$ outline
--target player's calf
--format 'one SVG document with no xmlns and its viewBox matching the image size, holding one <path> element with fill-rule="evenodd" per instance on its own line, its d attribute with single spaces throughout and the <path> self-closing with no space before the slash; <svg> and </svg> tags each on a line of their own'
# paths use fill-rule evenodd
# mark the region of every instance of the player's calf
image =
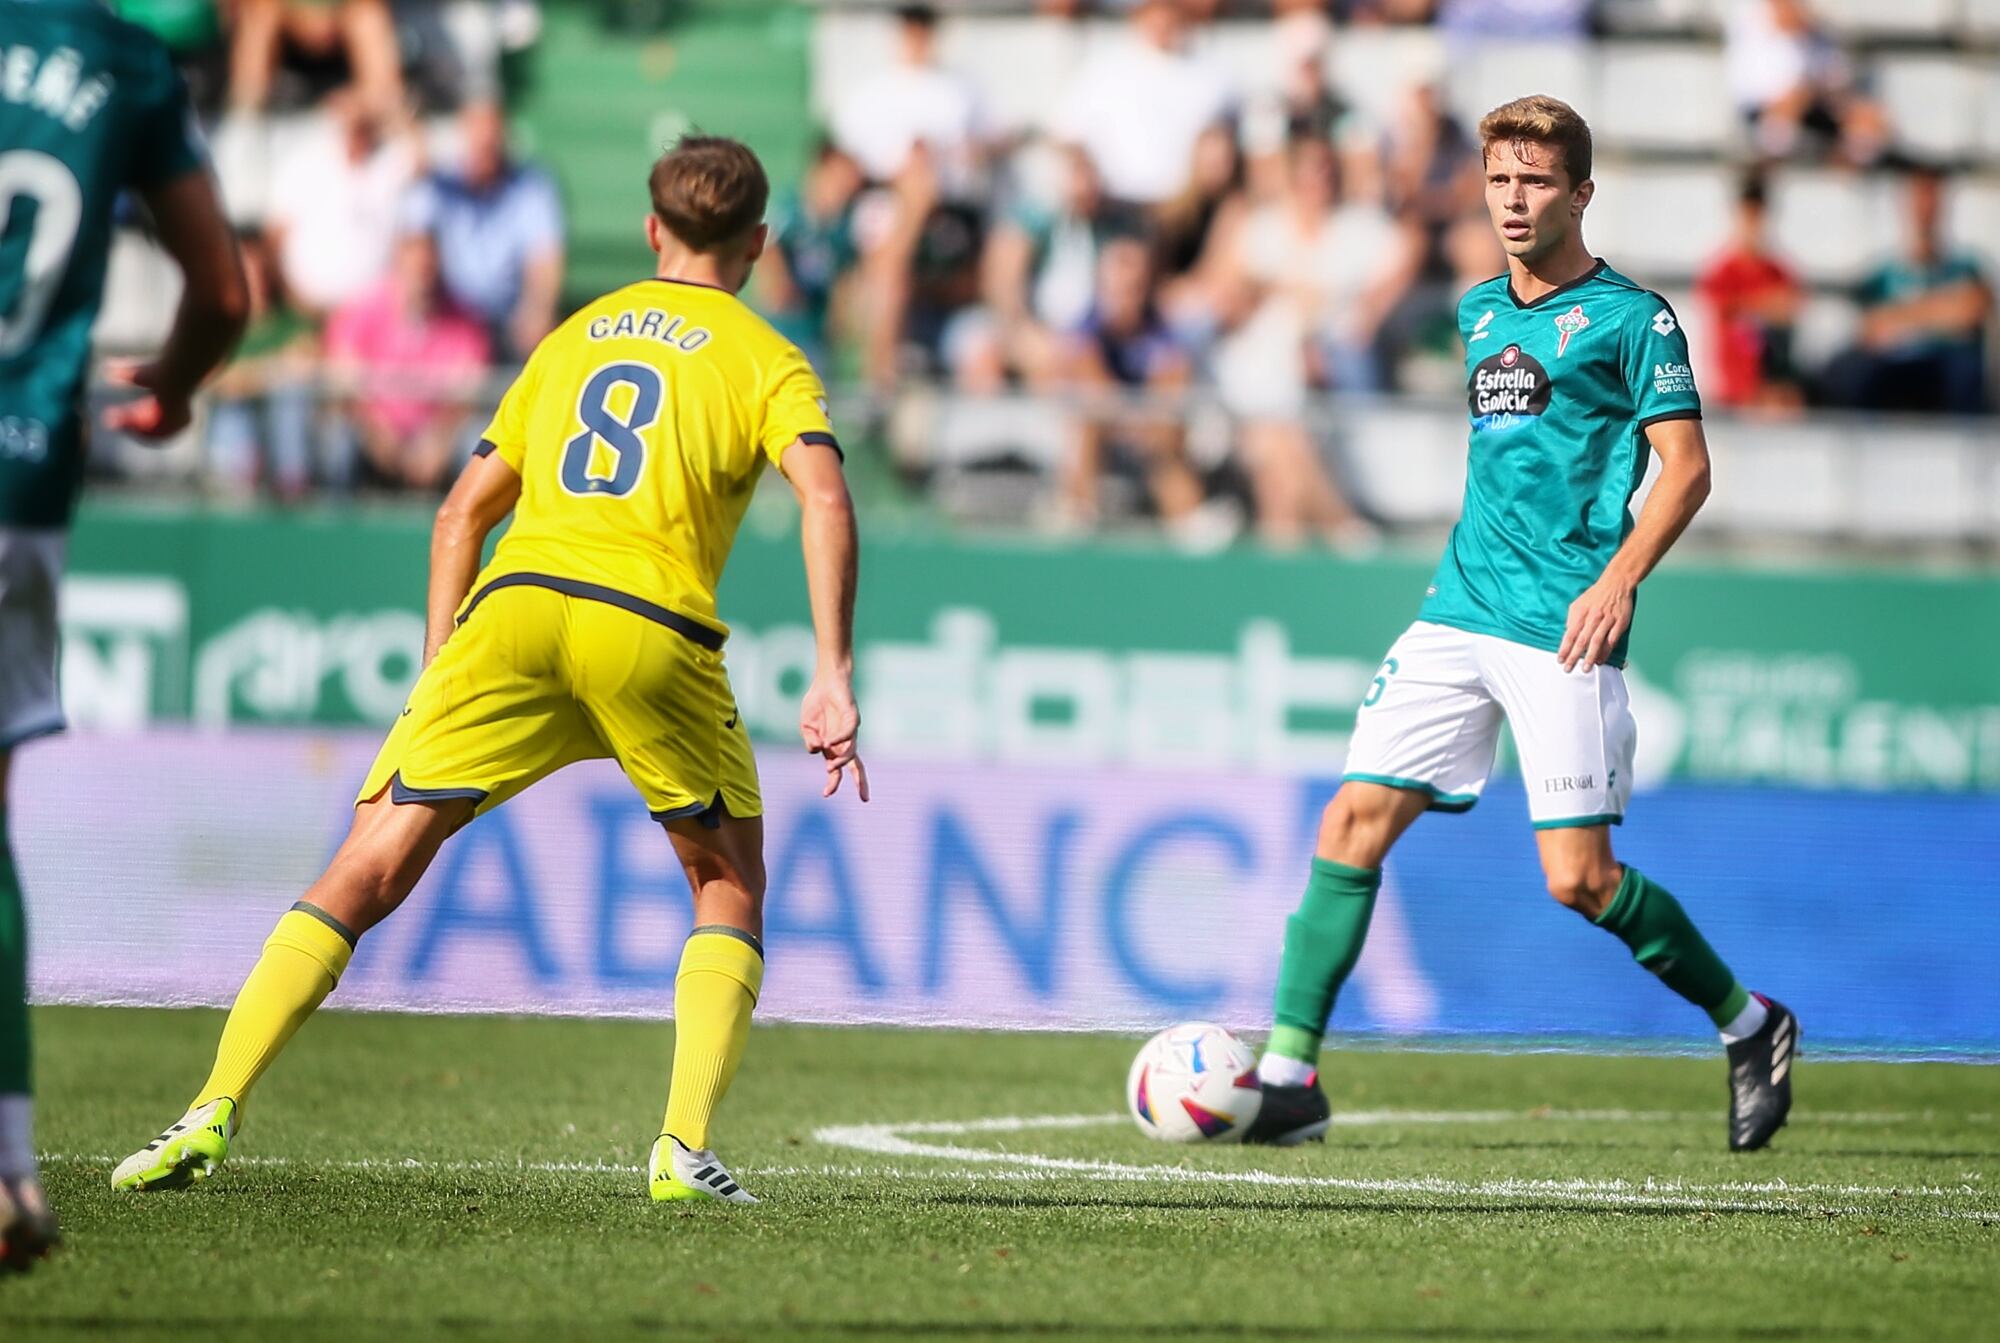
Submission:
<svg viewBox="0 0 2000 1343">
<path fill-rule="evenodd" d="M 1728 1127 L 1731 1150 L 1751 1150 L 1764 1146 L 1787 1119 L 1791 1103 L 1791 1076 L 1798 1036 L 1797 1019 L 1779 1004 L 1748 991 L 1704 938 L 1673 895 L 1632 867 L 1625 867 L 1613 895 L 1592 921 L 1624 941 L 1636 961 L 1668 987 L 1709 1015 L 1728 1050 L 1732 1101 Z"/>
<path fill-rule="evenodd" d="M 748 1044 L 750 1021 L 764 980 L 763 946 L 754 928 L 760 928 L 764 880 L 761 818 L 723 816 L 714 829 L 688 818 L 667 822 L 667 829 L 693 893 L 697 925 L 685 943 L 675 982 L 675 1039 L 669 1093 L 655 1153 L 655 1176 L 662 1170 L 663 1151 L 674 1149 L 704 1153 L 715 1114 L 733 1081 Z M 655 1198 L 695 1196 L 663 1192 L 656 1177 Z"/>
<path fill-rule="evenodd" d="M 1548 892 L 1557 902 L 1587 918 L 1598 919 L 1615 898 L 1622 875 L 1616 863 L 1602 864 L 1584 861 L 1558 866 L 1550 866 L 1544 871 Z"/>
<path fill-rule="evenodd" d="M 1357 780 L 1345 781 L 1323 810 L 1315 854 L 1320 858 L 1354 868 L 1378 870 L 1398 838 L 1428 806 L 1428 798 L 1420 792 Z"/>
</svg>

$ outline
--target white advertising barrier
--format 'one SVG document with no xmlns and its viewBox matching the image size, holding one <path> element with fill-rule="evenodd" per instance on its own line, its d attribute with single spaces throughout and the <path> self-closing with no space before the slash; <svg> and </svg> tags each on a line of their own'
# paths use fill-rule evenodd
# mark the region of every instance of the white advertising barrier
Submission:
<svg viewBox="0 0 2000 1343">
<path fill-rule="evenodd" d="M 1297 902 L 1328 777 L 1038 764 L 937 764 L 885 755 L 870 762 L 875 801 L 818 797 L 823 774 L 801 749 L 764 752 L 768 868 L 766 1019 L 1143 1031 L 1197 1017 L 1265 1029 L 1286 919 Z M 315 877 L 345 831 L 351 798 L 377 743 L 372 730 L 146 731 L 39 742 L 17 758 L 9 823 L 29 893 L 32 992 L 43 1003 L 223 1004 L 231 999 L 273 923 Z M 1816 1027 L 1819 1046 L 1893 1056 L 2000 1057 L 1993 872 L 2000 869 L 2000 797 L 1674 786 L 1641 794 L 1617 840 L 1621 856 L 1675 888 L 1715 945 L 1749 982 L 1772 988 Z M 340 1008 L 666 1016 L 691 904 L 665 839 L 614 767 L 598 761 L 562 772 L 454 837 L 407 906 L 367 938 L 331 1004 Z M 1396 847 L 1360 964 L 1333 1018 L 1342 1031 L 1522 1042 L 1713 1049 L 1706 1019 L 1634 967 L 1624 946 L 1546 897 L 1518 779 L 1499 777 L 1471 813 L 1422 821 Z"/>
<path fill-rule="evenodd" d="M 800 752 L 767 751 L 762 760 L 767 811 L 769 977 L 759 1015 L 775 1019 L 1050 1028 L 1152 1027 L 1183 1012 L 1247 1023 L 1266 1020 L 1284 922 L 1295 902 L 1308 847 L 1295 780 L 1156 772 L 871 762 L 875 800 L 821 799 L 818 761 Z M 275 919 L 309 885 L 344 831 L 351 795 L 378 741 L 372 732 L 154 730 L 132 735 L 77 735 L 22 753 L 12 827 L 31 898 L 33 992 L 41 1002 L 223 1004 L 231 999 Z M 455 836 L 405 908 L 366 938 L 333 1003 L 350 1008 L 665 1016 L 676 960 L 691 921 L 687 889 L 663 836 L 613 765 L 594 761 L 560 773 Z M 1393 908 L 1379 921 L 1366 976 L 1394 961 L 1399 941 Z M 1377 1018 L 1401 997 L 1375 993 Z"/>
</svg>

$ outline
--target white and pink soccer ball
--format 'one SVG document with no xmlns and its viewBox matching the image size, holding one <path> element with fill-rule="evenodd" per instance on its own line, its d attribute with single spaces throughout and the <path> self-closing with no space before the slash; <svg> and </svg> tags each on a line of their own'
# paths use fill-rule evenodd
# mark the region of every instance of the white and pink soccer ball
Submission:
<svg viewBox="0 0 2000 1343">
<path fill-rule="evenodd" d="M 1130 1069 L 1126 1090 L 1127 1109 L 1142 1133 L 1153 1139 L 1170 1142 L 1239 1142 L 1258 1114 L 1262 1097 L 1256 1077 L 1256 1052 L 1223 1028 L 1212 1023 L 1196 1022 L 1170 1027 L 1151 1038 L 1139 1052 Z"/>
</svg>

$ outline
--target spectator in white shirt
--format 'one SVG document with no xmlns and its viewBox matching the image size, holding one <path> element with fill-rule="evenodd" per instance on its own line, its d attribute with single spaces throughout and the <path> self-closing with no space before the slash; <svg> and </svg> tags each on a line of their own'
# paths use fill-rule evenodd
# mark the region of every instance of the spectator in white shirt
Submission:
<svg viewBox="0 0 2000 1343">
<path fill-rule="evenodd" d="M 1887 116 L 1880 105 L 1863 94 L 1850 61 L 1827 33 L 1820 28 L 1803 0 L 1739 0 L 1729 7 L 1725 29 L 1725 67 L 1733 96 L 1761 158 L 1780 159 L 1794 155 L 1808 138 L 1835 146 L 1846 161 L 1863 167 L 1880 159 L 1889 145 Z"/>
<path fill-rule="evenodd" d="M 1182 0 L 1139 0 L 1132 12 L 1127 38 L 1088 61 L 1062 104 L 1055 127 L 1059 138 L 1082 147 L 1095 163 L 1109 197 L 1150 207 L 1175 197 L 1186 186 L 1196 141 L 1205 129 L 1231 115 L 1234 99 L 1228 76 L 1217 63 L 1186 50 L 1187 23 Z"/>
<path fill-rule="evenodd" d="M 1379 205 L 1343 191 L 1337 153 L 1326 140 L 1306 134 L 1288 143 L 1283 196 L 1235 216 L 1213 241 L 1232 327 L 1215 349 L 1212 364 L 1222 402 L 1239 418 L 1244 464 L 1251 480 L 1259 533 L 1269 543 L 1287 546 L 1315 536 L 1340 546 L 1371 541 L 1372 529 L 1359 519 L 1327 472 L 1308 420 L 1316 386 L 1363 393 L 1381 390 L 1383 371 L 1375 349 L 1378 329 L 1414 277 L 1422 251 L 1413 230 L 1401 227 Z"/>
<path fill-rule="evenodd" d="M 405 130 L 386 136 L 377 118 L 352 91 L 339 91 L 325 100 L 326 122 L 282 162 L 275 175 L 265 232 L 278 256 L 285 287 L 296 308 L 320 318 L 371 288 L 387 271 L 397 236 L 402 199 L 419 171 L 420 158 L 414 132 Z"/>
<path fill-rule="evenodd" d="M 870 181 L 892 183 L 909 165 L 913 149 L 924 145 L 944 199 L 957 199 L 977 194 L 986 127 L 977 91 L 967 79 L 938 65 L 936 58 L 937 13 L 929 4 L 909 4 L 897 8 L 897 60 L 889 68 L 861 80 L 834 110 L 831 129 L 835 144 L 858 162 Z"/>
</svg>

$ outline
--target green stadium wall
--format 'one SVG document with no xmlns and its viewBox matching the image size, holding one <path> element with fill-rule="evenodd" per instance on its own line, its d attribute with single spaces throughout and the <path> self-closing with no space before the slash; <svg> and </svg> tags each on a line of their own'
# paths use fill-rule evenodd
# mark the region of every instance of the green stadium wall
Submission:
<svg viewBox="0 0 2000 1343">
<path fill-rule="evenodd" d="M 873 748 L 906 757 L 1317 774 L 1338 770 L 1354 711 L 1389 643 L 1414 614 L 1431 571 L 1429 554 L 1360 559 L 1240 550 L 1203 558 L 1148 546 L 1075 546 L 898 536 L 867 543 L 857 635 L 859 683 Z M 1643 589 L 1629 671 L 1641 733 L 1640 780 L 1922 792 L 2000 792 L 2000 580 L 1991 575 L 1727 569 L 1673 563 Z M 66 701 L 79 724 L 128 729 L 189 720 L 212 727 L 381 725 L 398 712 L 420 656 L 429 520 L 415 510 L 212 513 L 93 502 L 76 527 L 64 603 Z M 740 542 L 722 592 L 733 680 L 750 729 L 765 743 L 789 741 L 813 652 L 795 536 L 785 511 L 758 509 Z"/>
<path fill-rule="evenodd" d="M 519 71 L 513 102 L 521 148 L 555 174 L 567 212 L 570 260 L 565 289 L 578 303 L 652 273 L 641 227 L 648 205 L 646 181 L 653 160 L 670 141 L 690 127 L 743 139 L 759 152 L 777 190 L 799 179 L 814 132 L 808 101 L 811 10 L 775 0 L 713 0 L 705 4 L 588 2 L 545 4 L 542 35 Z"/>
</svg>

